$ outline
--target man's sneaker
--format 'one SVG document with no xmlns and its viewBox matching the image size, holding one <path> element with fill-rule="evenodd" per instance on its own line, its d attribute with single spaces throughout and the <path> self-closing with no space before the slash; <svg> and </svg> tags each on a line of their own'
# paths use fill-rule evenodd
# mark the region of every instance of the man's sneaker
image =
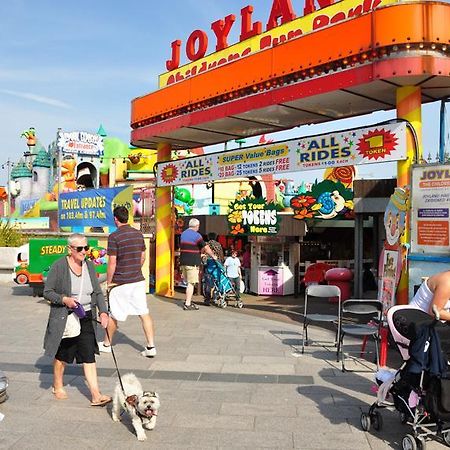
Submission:
<svg viewBox="0 0 450 450">
<path fill-rule="evenodd" d="M 103 342 L 98 342 L 99 351 L 105 353 L 111 353 L 111 345 L 105 346 Z"/>
<path fill-rule="evenodd" d="M 199 310 L 199 308 L 196 304 L 192 302 L 190 305 L 188 305 L 184 304 L 183 309 L 184 310 Z"/>
<path fill-rule="evenodd" d="M 155 347 L 149 347 L 147 346 L 140 354 L 145 357 L 147 357 L 152 358 L 156 356 L 157 352 Z"/>
</svg>

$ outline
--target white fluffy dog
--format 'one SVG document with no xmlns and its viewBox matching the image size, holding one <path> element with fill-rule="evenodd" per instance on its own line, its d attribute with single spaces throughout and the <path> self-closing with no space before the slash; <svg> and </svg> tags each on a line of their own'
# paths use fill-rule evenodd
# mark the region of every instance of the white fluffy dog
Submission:
<svg viewBox="0 0 450 450">
<path fill-rule="evenodd" d="M 117 422 L 120 421 L 120 417 L 121 409 L 125 410 L 129 414 L 139 442 L 147 439 L 144 429 L 152 430 L 155 428 L 157 416 L 160 405 L 159 395 L 155 392 L 145 392 L 136 376 L 132 373 L 127 373 L 122 378 L 123 391 L 119 381 L 117 384 L 114 392 L 112 412 L 112 419 Z"/>
</svg>

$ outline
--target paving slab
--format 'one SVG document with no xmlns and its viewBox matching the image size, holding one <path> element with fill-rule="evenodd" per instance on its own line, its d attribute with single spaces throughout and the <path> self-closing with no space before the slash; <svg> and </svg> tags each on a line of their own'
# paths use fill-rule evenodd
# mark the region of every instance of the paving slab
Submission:
<svg viewBox="0 0 450 450">
<path fill-rule="evenodd" d="M 123 414 L 121 424 L 111 421 L 111 404 L 104 408 L 89 407 L 89 395 L 80 366 L 67 366 L 65 381 L 69 400 L 56 401 L 51 393 L 52 377 L 52 361 L 42 355 L 42 342 L 48 315 L 48 305 L 44 300 L 30 297 L 28 291 L 9 285 L 0 285 L 0 368 L 7 373 L 10 383 L 8 400 L 0 406 L 0 411 L 5 417 L 0 423 L 0 449 L 48 449 L 50 444 L 60 449 L 142 449 L 144 445 L 156 449 L 295 449 L 374 449 L 397 448 L 408 428 L 401 425 L 396 414 L 383 410 L 385 426 L 382 431 L 366 433 L 361 430 L 359 422 L 361 411 L 367 411 L 373 400 L 373 373 L 343 373 L 334 346 L 309 345 L 301 355 L 301 324 L 300 299 L 292 299 L 288 315 L 283 313 L 284 303 L 271 299 L 274 313 L 261 316 L 259 300 L 247 298 L 247 308 L 240 310 L 233 308 L 222 309 L 200 306 L 199 311 L 182 311 L 180 298 L 170 301 L 148 295 L 148 303 L 155 322 L 157 355 L 154 359 L 141 357 L 143 335 L 139 319 L 131 318 L 121 326 L 116 336 L 114 349 L 121 375 L 133 371 L 146 389 L 159 391 L 162 405 L 155 430 L 146 432 L 148 439 L 145 444 L 138 442 L 128 417 Z M 102 354 L 97 359 L 99 383 L 104 394 L 112 394 L 118 379 L 111 354 Z M 310 325 L 310 333 L 317 341 L 331 341 L 335 332 Z M 426 447 L 431 450 L 442 448 L 439 443 L 431 442 Z M 349 349 L 357 350 L 360 343 L 349 340 Z M 25 411 L 27 428 L 23 426 Z"/>
</svg>

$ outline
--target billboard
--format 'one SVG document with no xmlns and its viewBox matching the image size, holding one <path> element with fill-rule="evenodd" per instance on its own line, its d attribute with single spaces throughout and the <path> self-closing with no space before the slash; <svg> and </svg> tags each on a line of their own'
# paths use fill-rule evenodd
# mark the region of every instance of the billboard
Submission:
<svg viewBox="0 0 450 450">
<path fill-rule="evenodd" d="M 187 184 L 204 183 L 211 181 L 269 174 L 312 170 L 400 160 L 406 159 L 406 125 L 403 121 L 398 123 L 380 124 L 371 127 L 345 130 L 326 134 L 293 139 L 267 145 L 250 147 L 243 149 L 203 155 L 185 159 L 159 163 L 155 166 L 157 175 L 157 187 Z"/>
<path fill-rule="evenodd" d="M 93 189 L 64 193 L 60 194 L 58 202 L 59 204 L 59 227 L 87 226 L 94 227 L 114 227 L 113 208 L 120 205 L 128 208 L 131 217 L 133 217 L 133 186 L 122 186 L 113 188 Z"/>
<path fill-rule="evenodd" d="M 426 165 L 414 167 L 412 173 L 412 205 L 411 228 L 411 251 L 415 253 L 438 254 L 448 254 L 450 247 L 449 229 L 450 219 L 450 165 L 441 164 L 437 165 Z"/>
</svg>

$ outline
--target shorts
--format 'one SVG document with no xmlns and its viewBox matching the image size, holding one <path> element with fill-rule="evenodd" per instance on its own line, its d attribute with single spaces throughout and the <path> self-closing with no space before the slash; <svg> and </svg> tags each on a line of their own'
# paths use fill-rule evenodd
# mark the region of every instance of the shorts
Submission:
<svg viewBox="0 0 450 450">
<path fill-rule="evenodd" d="M 197 284 L 199 281 L 199 267 L 197 266 L 184 266 L 184 265 L 180 267 L 183 278 L 187 284 Z"/>
<path fill-rule="evenodd" d="M 137 282 L 124 284 L 113 287 L 110 291 L 109 296 L 109 308 L 112 317 L 118 321 L 125 321 L 129 315 L 136 315 L 141 316 L 149 313 L 146 295 L 146 282 L 144 280 Z"/>
<path fill-rule="evenodd" d="M 91 311 L 87 311 L 85 318 L 80 319 L 81 330 L 80 335 L 75 337 L 62 339 L 60 345 L 54 359 L 71 364 L 75 359 L 77 364 L 88 363 L 95 363 L 95 353 L 98 349 L 95 332 L 93 324 Z"/>
</svg>

